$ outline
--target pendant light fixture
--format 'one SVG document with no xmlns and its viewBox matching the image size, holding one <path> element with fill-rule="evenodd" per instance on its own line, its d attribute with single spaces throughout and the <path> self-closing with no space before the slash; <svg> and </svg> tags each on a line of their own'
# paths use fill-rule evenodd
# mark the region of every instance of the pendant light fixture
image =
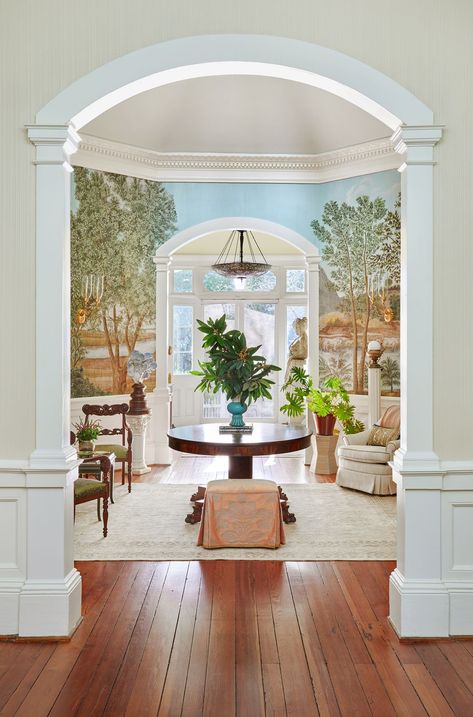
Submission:
<svg viewBox="0 0 473 717">
<path fill-rule="evenodd" d="M 212 269 L 219 274 L 227 277 L 243 279 L 249 277 L 262 275 L 271 269 L 271 265 L 266 260 L 252 232 L 251 231 L 238 229 L 232 231 L 229 237 L 215 263 L 212 265 Z"/>
</svg>

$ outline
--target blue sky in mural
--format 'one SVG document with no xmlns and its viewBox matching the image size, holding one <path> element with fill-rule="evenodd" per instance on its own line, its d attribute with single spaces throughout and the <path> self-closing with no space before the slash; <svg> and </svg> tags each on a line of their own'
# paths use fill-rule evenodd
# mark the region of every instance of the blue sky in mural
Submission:
<svg viewBox="0 0 473 717">
<path fill-rule="evenodd" d="M 163 183 L 166 188 L 174 198 L 178 220 L 178 231 L 212 219 L 229 216 L 252 217 L 272 221 L 292 229 L 315 243 L 315 238 L 310 227 L 312 220 L 321 217 L 324 205 L 327 201 L 334 200 L 341 202 L 353 203 L 358 195 L 367 194 L 372 198 L 379 196 L 384 198 L 388 207 L 393 209 L 395 200 L 400 189 L 400 174 L 396 171 L 387 171 L 319 184 L 179 183 Z"/>
</svg>

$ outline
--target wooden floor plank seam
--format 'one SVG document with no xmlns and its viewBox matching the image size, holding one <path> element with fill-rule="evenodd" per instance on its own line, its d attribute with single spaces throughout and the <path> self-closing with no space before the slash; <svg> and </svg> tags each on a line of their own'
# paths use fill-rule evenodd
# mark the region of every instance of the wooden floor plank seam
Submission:
<svg viewBox="0 0 473 717">
<path fill-rule="evenodd" d="M 71 708 L 71 713 L 75 714 L 79 712 L 83 701 L 87 695 L 87 688 L 95 673 L 91 671 L 92 669 L 90 657 L 84 653 L 75 664 L 50 710 L 49 714 L 53 717 L 62 717 L 66 712 L 60 704 L 65 700 L 68 705 L 67 699 L 70 699 L 68 693 L 70 689 L 69 683 L 80 682 L 81 690 L 78 703 L 74 702 L 74 708 Z M 108 623 L 102 644 L 98 648 L 97 662 L 100 662 L 107 647 L 108 637 L 113 631 L 126 604 L 126 599 L 133 589 L 136 580 L 140 569 L 138 565 L 134 564 L 131 575 L 121 574 L 124 582 L 123 587 L 123 601 L 117 612 L 112 624 Z M 89 636 L 86 646 L 92 641 L 93 646 L 100 643 L 93 642 L 92 636 L 95 631 L 100 632 L 103 625 L 107 625 L 105 621 L 98 620 Z M 86 662 L 86 667 L 88 671 L 88 676 L 84 684 L 84 670 L 76 678 L 76 672 L 78 669 L 78 664 L 81 660 Z"/>
<path fill-rule="evenodd" d="M 149 589 L 143 601 L 138 618 L 135 624 L 135 632 L 140 622 L 143 618 L 148 599 L 154 601 L 154 608 L 149 622 L 149 626 L 144 635 L 142 644 L 140 647 L 140 656 L 134 671 L 135 676 L 139 668 L 144 650 L 148 640 L 156 611 L 158 609 L 159 603 L 170 566 L 170 562 L 164 563 L 157 563 Z M 124 671 L 129 659 L 132 646 L 135 636 L 134 632 L 128 644 L 127 650 L 124 655 L 113 686 L 115 688 L 121 679 L 121 672 Z M 102 714 L 106 714 L 111 708 L 110 702 L 112 701 L 113 709 L 111 714 L 115 717 L 117 712 L 116 697 L 116 693 L 111 690 Z M 157 596 L 153 596 L 150 592 L 154 583 L 158 578 L 160 581 L 160 587 Z M 121 707 L 124 713 L 128 703 L 129 694 L 124 704 L 122 703 Z M 132 677 L 129 673 L 129 669 L 127 666 L 127 677 Z M 159 569 L 164 565 L 164 571 Z M 164 573 L 161 580 L 161 573 Z"/>
<path fill-rule="evenodd" d="M 133 629 L 129 630 L 129 635 L 125 645 L 123 647 L 121 654 L 121 658 L 114 670 L 113 678 L 111 682 L 108 686 L 108 693 L 104 703 L 100 714 L 104 714 L 112 692 L 120 673 L 123 664 L 127 654 L 129 647 L 131 641 L 145 601 L 153 581 L 156 572 L 157 566 L 155 565 L 153 570 L 147 581 L 147 586 L 139 609 L 133 621 Z M 95 678 L 97 678 L 97 673 L 95 673 Z M 120 615 L 117 619 L 117 623 L 120 617 Z"/>
</svg>

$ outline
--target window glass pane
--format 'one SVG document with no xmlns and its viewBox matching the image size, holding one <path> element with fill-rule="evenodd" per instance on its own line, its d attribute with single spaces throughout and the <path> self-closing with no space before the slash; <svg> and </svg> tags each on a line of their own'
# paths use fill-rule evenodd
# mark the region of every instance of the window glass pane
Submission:
<svg viewBox="0 0 473 717">
<path fill-rule="evenodd" d="M 182 270 L 174 270 L 174 291 L 177 293 L 185 293 L 192 292 L 193 274 L 192 269 L 186 269 Z"/>
<path fill-rule="evenodd" d="M 203 286 L 206 291 L 219 292 L 247 291 L 256 292 L 271 291 L 275 289 L 276 285 L 276 276 L 271 270 L 260 276 L 249 277 L 244 280 L 223 276 L 214 271 L 210 271 L 205 274 L 203 281 Z"/>
<path fill-rule="evenodd" d="M 298 338 L 297 334 L 294 327 L 294 323 L 296 319 L 306 317 L 307 315 L 307 307 L 304 305 L 287 305 L 286 328 L 286 360 L 287 360 L 289 345 Z"/>
<path fill-rule="evenodd" d="M 227 418 L 229 414 L 226 408 L 227 402 L 226 398 L 220 390 L 216 393 L 204 393 L 203 398 L 203 418 L 217 420 Z M 227 330 L 235 329 L 235 304 L 217 302 L 219 303 L 212 303 L 204 304 L 203 311 L 204 321 L 208 321 L 209 318 L 215 319 L 220 318 L 224 313 L 226 316 L 227 326 Z"/>
<path fill-rule="evenodd" d="M 203 309 L 204 320 L 206 323 L 210 317 L 214 320 L 219 318 L 225 313 L 228 330 L 235 328 L 235 304 L 217 302 L 219 303 L 212 303 L 204 304 Z"/>
<path fill-rule="evenodd" d="M 192 357 L 193 313 L 193 306 L 174 305 L 173 310 L 173 374 L 188 374 L 192 369 Z"/>
<path fill-rule="evenodd" d="M 305 269 L 291 269 L 286 271 L 286 291 L 291 293 L 294 292 L 304 292 L 305 288 Z"/>
<path fill-rule="evenodd" d="M 274 363 L 275 349 L 275 311 L 276 307 L 274 303 L 260 302 L 256 303 L 247 303 L 244 307 L 244 331 L 249 346 L 261 345 L 260 354 L 265 358 L 268 363 Z M 274 414 L 274 402 L 267 399 L 261 399 L 251 404 L 244 418 L 272 418 Z M 277 374 L 273 374 L 268 377 L 272 380 L 277 380 Z M 271 391 L 274 397 L 274 385 Z"/>
<path fill-rule="evenodd" d="M 228 277 L 222 276 L 214 271 L 210 271 L 205 274 L 203 281 L 203 285 L 205 290 L 215 292 L 229 291 L 233 291 L 234 289 L 233 279 Z"/>
<path fill-rule="evenodd" d="M 276 275 L 271 271 L 269 271 L 264 274 L 259 276 L 248 277 L 246 280 L 246 284 L 244 287 L 245 290 L 250 291 L 271 291 L 275 289 L 276 285 Z"/>
</svg>

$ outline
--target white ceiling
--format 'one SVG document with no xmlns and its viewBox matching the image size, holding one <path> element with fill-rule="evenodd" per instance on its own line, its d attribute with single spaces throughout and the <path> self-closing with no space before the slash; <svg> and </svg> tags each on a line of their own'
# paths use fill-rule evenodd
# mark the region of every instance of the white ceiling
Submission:
<svg viewBox="0 0 473 717">
<path fill-rule="evenodd" d="M 229 76 L 192 79 L 161 87 L 136 96 L 107 111 L 82 129 L 86 134 L 160 152 L 236 153 L 277 154 L 316 154 L 391 136 L 389 128 L 349 103 L 325 91 L 295 82 L 273 78 L 248 76 Z"/>
<path fill-rule="evenodd" d="M 196 255 L 210 255 L 214 260 L 223 248 L 230 235 L 230 231 L 219 231 L 209 233 L 190 242 L 176 251 L 175 254 L 181 255 L 185 254 Z M 284 240 L 266 233 L 253 231 L 252 233 L 264 255 L 293 255 L 304 254 L 298 248 Z"/>
</svg>

